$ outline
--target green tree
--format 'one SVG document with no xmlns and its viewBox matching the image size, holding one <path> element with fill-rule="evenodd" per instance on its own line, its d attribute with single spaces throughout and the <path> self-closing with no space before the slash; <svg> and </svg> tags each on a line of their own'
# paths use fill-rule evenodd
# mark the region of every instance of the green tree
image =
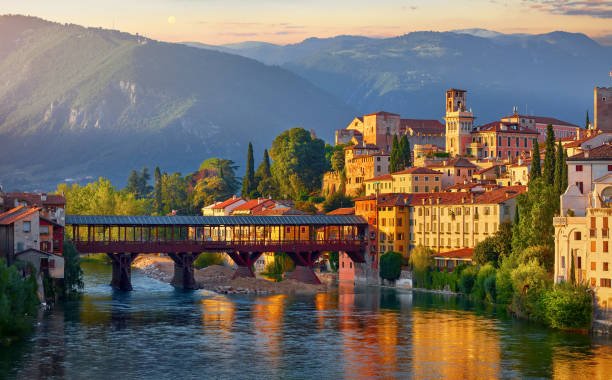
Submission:
<svg viewBox="0 0 612 380">
<path fill-rule="evenodd" d="M 532 154 L 532 166 L 530 171 L 529 180 L 532 181 L 536 179 L 541 177 L 542 175 L 540 163 L 540 154 L 539 145 L 537 139 L 534 139 L 534 148 Z"/>
<path fill-rule="evenodd" d="M 512 249 L 514 254 L 518 255 L 525 249 L 530 246 L 543 245 L 554 247 L 554 228 L 552 223 L 553 217 L 557 209 L 556 193 L 552 187 L 545 183 L 543 177 L 531 182 L 527 193 L 522 194 L 517 197 L 517 201 L 520 217 L 519 223 L 514 227 L 512 239 Z"/>
<path fill-rule="evenodd" d="M 562 167 L 562 171 L 561 184 L 562 194 L 567 190 L 568 186 L 568 169 L 567 160 L 568 156 L 566 150 L 564 150 L 563 157 Z"/>
<path fill-rule="evenodd" d="M 547 271 L 552 272 L 554 263 L 554 250 L 552 247 L 545 245 L 536 245 L 534 246 L 530 246 L 526 248 L 518 255 L 517 260 L 518 264 L 526 264 L 530 262 L 535 260 L 539 265 L 544 267 Z"/>
<path fill-rule="evenodd" d="M 590 127 L 589 112 L 587 109 L 586 114 L 585 129 L 587 129 L 587 131 Z"/>
<path fill-rule="evenodd" d="M 399 142 L 399 144 L 401 155 L 403 167 L 399 170 L 403 170 L 407 167 L 411 167 L 412 165 L 412 161 L 410 145 L 406 135 L 404 134 L 401 138 Z"/>
<path fill-rule="evenodd" d="M 496 266 L 500 254 L 499 253 L 496 240 L 493 236 L 486 238 L 475 245 L 473 255 L 473 259 L 476 264 L 483 265 L 487 263 L 494 263 Z"/>
<path fill-rule="evenodd" d="M 8 267 L 3 259 L 0 259 L 0 337 L 3 343 L 10 343 L 28 334 L 32 329 L 34 319 L 37 313 L 37 308 L 39 303 L 37 295 L 37 285 L 34 273 L 24 279 L 15 265 Z M 32 266 L 29 265 L 30 271 L 35 271 Z"/>
<path fill-rule="evenodd" d="M 209 177 L 200 179 L 189 195 L 189 203 L 194 214 L 199 214 L 202 207 L 206 206 L 215 202 L 216 201 L 221 201 L 231 197 L 233 194 L 227 185 L 227 184 L 220 176 Z"/>
<path fill-rule="evenodd" d="M 549 275 L 545 268 L 539 265 L 536 259 L 524 264 L 519 264 L 517 268 L 512 271 L 511 276 L 515 293 L 512 305 L 512 310 L 527 317 L 542 320 L 544 317 L 544 312 L 539 306 L 539 299 L 541 295 L 547 288 L 549 284 Z"/>
<path fill-rule="evenodd" d="M 129 177 L 127 183 L 125 190 L 126 191 L 135 195 L 136 199 L 140 199 L 148 197 L 153 189 L 148 183 L 150 179 L 150 175 L 147 167 L 144 167 L 140 173 L 135 170 L 132 170 Z"/>
<path fill-rule="evenodd" d="M 565 164 L 564 159 L 564 150 L 562 146 L 561 141 L 558 142 L 556 161 L 555 159 L 555 172 L 553 184 L 556 191 L 559 196 L 564 193 L 565 189 L 562 188 L 563 184 L 563 165 Z"/>
<path fill-rule="evenodd" d="M 591 321 L 593 304 L 591 295 L 588 286 L 584 285 L 575 285 L 571 283 L 561 283 L 555 285 L 554 288 L 548 290 L 543 293 L 540 301 L 545 312 L 545 320 L 551 327 L 565 329 L 581 329 L 588 330 L 591 325 Z"/>
<path fill-rule="evenodd" d="M 542 172 L 542 176 L 549 185 L 554 185 L 555 165 L 555 139 L 554 132 L 552 124 L 548 124 L 547 127 L 546 141 L 546 145 L 545 157 Z"/>
<path fill-rule="evenodd" d="M 401 254 L 397 252 L 390 251 L 383 254 L 380 258 L 380 269 L 379 273 L 380 277 L 384 279 L 393 281 L 398 279 L 401 274 L 401 270 L 403 259 Z"/>
<path fill-rule="evenodd" d="M 342 151 L 335 151 L 332 156 L 331 158 L 331 162 L 332 170 L 337 172 L 341 172 L 344 168 L 345 162 L 344 155 Z"/>
<path fill-rule="evenodd" d="M 257 183 L 264 179 L 269 178 L 273 175 L 271 173 L 269 153 L 267 149 L 265 149 L 264 152 L 263 159 L 259 166 L 255 175 L 255 176 Z"/>
<path fill-rule="evenodd" d="M 311 202 L 309 201 L 296 201 L 294 207 L 298 210 L 306 212 L 313 215 L 317 213 L 318 211 L 317 207 Z"/>
<path fill-rule="evenodd" d="M 63 242 L 64 262 L 64 276 L 62 289 L 65 296 L 73 295 L 81 291 L 84 287 L 83 278 L 83 272 L 80 263 L 80 258 L 79 253 L 67 236 L 66 236 Z"/>
<path fill-rule="evenodd" d="M 252 143 L 249 141 L 247 156 L 246 172 L 243 180 L 242 187 L 241 196 L 245 198 L 257 198 L 257 184 L 255 181 L 254 160 Z"/>
<path fill-rule="evenodd" d="M 163 214 L 170 214 L 173 210 L 184 211 L 187 207 L 187 201 L 186 184 L 184 179 L 181 175 L 181 173 L 176 172 L 171 175 L 164 173 L 162 176 L 162 200 L 164 205 L 163 210 Z"/>
<path fill-rule="evenodd" d="M 155 206 L 158 216 L 159 214 L 160 216 L 163 211 L 162 188 L 162 175 L 159 167 L 156 167 L 154 172 L 155 178 L 154 190 Z"/>
<path fill-rule="evenodd" d="M 495 263 L 497 267 L 499 263 L 499 257 L 507 257 L 511 255 L 512 251 L 513 224 L 508 221 L 504 221 L 500 223 L 498 231 L 493 235 L 496 248 L 495 248 L 498 253 L 498 259 Z M 515 219 L 518 223 L 519 217 L 515 213 Z"/>
<path fill-rule="evenodd" d="M 571 252 L 570 263 L 570 283 L 572 284 L 576 284 L 575 265 L 575 260 L 573 251 Z"/>
<path fill-rule="evenodd" d="M 325 145 L 323 141 L 312 137 L 310 133 L 302 128 L 293 128 L 282 133 L 273 140 L 270 156 L 273 160 L 271 171 L 279 186 L 281 193 L 293 199 L 299 199 L 300 195 L 320 190 L 322 177 L 328 165 L 325 155 Z"/>
<path fill-rule="evenodd" d="M 327 198 L 323 203 L 323 211 L 327 213 L 338 208 L 353 207 L 354 203 L 351 198 L 345 195 L 341 191 L 337 191 L 337 192 L 330 194 Z"/>
<path fill-rule="evenodd" d="M 401 170 L 402 161 L 400 149 L 399 145 L 398 136 L 394 134 L 392 141 L 392 146 L 390 155 L 389 172 L 393 173 Z"/>
<path fill-rule="evenodd" d="M 210 169 L 215 169 L 217 172 L 219 177 L 224 181 L 227 188 L 230 194 L 236 194 L 240 184 L 236 177 L 235 173 L 238 167 L 236 166 L 234 161 L 228 159 L 214 158 L 209 158 L 202 162 L 200 166 L 199 170 Z"/>
</svg>

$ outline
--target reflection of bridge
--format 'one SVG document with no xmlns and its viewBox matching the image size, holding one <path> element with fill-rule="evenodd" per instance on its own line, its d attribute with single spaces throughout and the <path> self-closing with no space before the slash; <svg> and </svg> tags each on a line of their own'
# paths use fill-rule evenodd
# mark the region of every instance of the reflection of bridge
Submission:
<svg viewBox="0 0 612 380">
<path fill-rule="evenodd" d="M 173 285 L 190 289 L 196 288 L 192 263 L 203 252 L 226 252 L 238 266 L 235 277 L 253 277 L 252 266 L 264 252 L 286 252 L 297 266 L 290 278 L 309 283 L 320 283 L 313 270 L 313 264 L 323 252 L 344 251 L 356 262 L 364 262 L 367 222 L 360 217 L 352 215 L 272 216 L 107 216 L 66 215 L 66 226 L 72 226 L 72 235 L 77 251 L 84 253 L 106 253 L 112 259 L 113 269 L 112 286 L 122 290 L 131 290 L 131 263 L 141 253 L 166 253 L 175 262 Z"/>
</svg>

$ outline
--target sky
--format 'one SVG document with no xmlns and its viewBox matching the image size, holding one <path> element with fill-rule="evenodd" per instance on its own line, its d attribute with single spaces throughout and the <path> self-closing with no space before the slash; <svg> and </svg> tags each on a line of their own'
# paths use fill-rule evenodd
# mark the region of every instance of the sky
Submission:
<svg viewBox="0 0 612 380">
<path fill-rule="evenodd" d="M 40 17 L 52 21 L 121 30 L 159 40 L 174 42 L 194 41 L 215 45 L 246 41 L 263 41 L 281 44 L 296 43 L 310 37 L 330 37 L 340 35 L 361 35 L 375 37 L 389 37 L 422 30 L 442 31 L 471 28 L 482 28 L 507 33 L 543 33 L 559 30 L 586 34 L 604 43 L 612 44 L 612 0 L 459 0 L 453 1 L 431 0 L 102 0 L 1 0 L 0 14 L 22 14 Z"/>
</svg>

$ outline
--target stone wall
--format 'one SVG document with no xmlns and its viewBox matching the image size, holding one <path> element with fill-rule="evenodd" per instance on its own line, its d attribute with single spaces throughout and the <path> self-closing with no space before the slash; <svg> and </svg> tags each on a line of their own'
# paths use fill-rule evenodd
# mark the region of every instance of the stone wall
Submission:
<svg viewBox="0 0 612 380">
<path fill-rule="evenodd" d="M 325 172 L 322 183 L 322 195 L 325 196 L 329 194 L 333 193 L 337 191 L 341 188 L 342 183 L 341 174 L 340 172 Z"/>
</svg>

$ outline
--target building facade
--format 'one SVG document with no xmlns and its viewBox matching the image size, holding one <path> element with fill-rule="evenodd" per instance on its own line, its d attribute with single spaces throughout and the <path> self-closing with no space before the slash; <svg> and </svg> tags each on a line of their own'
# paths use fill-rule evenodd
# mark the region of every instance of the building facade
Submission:
<svg viewBox="0 0 612 380">
<path fill-rule="evenodd" d="M 574 124 L 553 118 L 549 117 L 520 115 L 515 112 L 512 116 L 502 117 L 501 121 L 513 124 L 517 124 L 522 127 L 537 131 L 539 134 L 537 138 L 539 143 L 545 142 L 547 130 L 547 125 L 552 124 L 555 139 L 570 138 L 581 138 L 581 133 L 585 130 Z"/>
<path fill-rule="evenodd" d="M 612 132 L 612 87 L 596 87 L 594 90 L 594 123 L 595 129 L 607 132 Z"/>
<path fill-rule="evenodd" d="M 458 89 L 451 89 L 446 92 L 446 114 L 445 118 L 446 128 L 446 142 L 445 144 L 446 150 L 452 157 L 465 154 L 465 149 L 471 140 L 470 136 L 474 123 L 474 116 L 471 110 L 468 111 L 466 105 L 466 91 Z"/>
</svg>

